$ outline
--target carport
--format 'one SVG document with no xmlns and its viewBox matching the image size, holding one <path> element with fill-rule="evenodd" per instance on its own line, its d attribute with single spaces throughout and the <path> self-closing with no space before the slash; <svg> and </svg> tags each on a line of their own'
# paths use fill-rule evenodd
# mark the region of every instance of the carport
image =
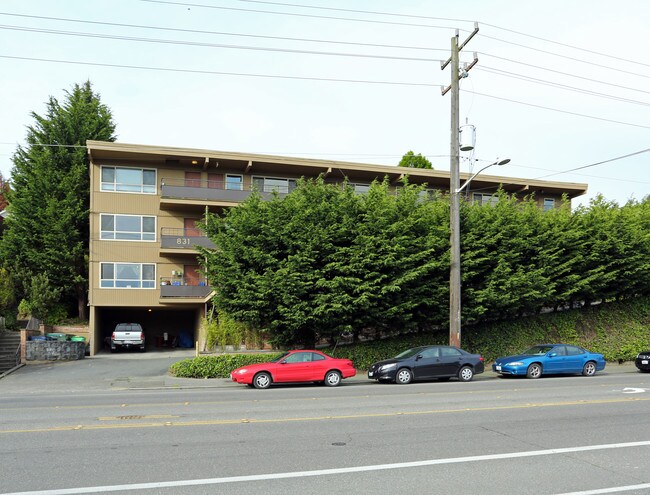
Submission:
<svg viewBox="0 0 650 495">
<path fill-rule="evenodd" d="M 202 308 L 190 308 L 184 309 L 160 307 L 156 308 L 136 307 L 96 307 L 96 311 L 93 335 L 96 343 L 94 352 L 103 352 L 108 350 L 106 343 L 118 323 L 139 323 L 144 329 L 147 352 L 158 350 L 181 349 L 180 344 L 187 345 L 188 338 L 181 338 L 182 333 L 186 334 L 193 346 L 197 336 Z"/>
</svg>

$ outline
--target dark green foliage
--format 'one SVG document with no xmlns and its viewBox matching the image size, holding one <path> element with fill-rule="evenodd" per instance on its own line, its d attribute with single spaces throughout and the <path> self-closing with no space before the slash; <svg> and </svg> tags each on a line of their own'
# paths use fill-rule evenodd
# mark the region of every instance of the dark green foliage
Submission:
<svg viewBox="0 0 650 495">
<path fill-rule="evenodd" d="M 420 154 L 415 155 L 413 151 L 408 151 L 402 158 L 397 166 L 404 167 L 416 168 L 427 169 L 433 169 L 431 162 L 424 156 Z"/>
<path fill-rule="evenodd" d="M 215 356 L 202 356 L 195 358 L 182 360 L 171 365 L 169 369 L 170 374 L 177 377 L 190 378 L 227 378 L 234 369 L 244 366 L 257 363 L 267 362 L 279 356 L 277 352 L 272 354 L 226 354 Z"/>
<path fill-rule="evenodd" d="M 113 141 L 115 126 L 109 109 L 100 102 L 99 95 L 93 93 L 90 82 L 75 86 L 71 92 L 66 92 L 66 100 L 62 103 L 50 96 L 45 115 L 32 113 L 35 124 L 28 127 L 25 147 L 19 146 L 13 157 L 12 188 L 8 194 L 10 216 L 5 220 L 6 228 L 0 246 L 0 255 L 5 265 L 9 266 L 15 281 L 19 284 L 20 298 L 25 296 L 34 274 L 42 273 L 47 275 L 52 285 L 63 290 L 62 296 L 70 301 L 76 301 L 80 317 L 85 316 L 88 278 L 89 188 L 89 161 L 85 144 L 88 139 Z"/>
</svg>

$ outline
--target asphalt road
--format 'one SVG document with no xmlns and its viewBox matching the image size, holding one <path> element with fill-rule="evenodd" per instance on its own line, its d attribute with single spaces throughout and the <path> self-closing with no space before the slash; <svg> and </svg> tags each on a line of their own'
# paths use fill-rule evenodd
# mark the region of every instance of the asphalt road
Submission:
<svg viewBox="0 0 650 495">
<path fill-rule="evenodd" d="M 68 363 L 24 367 L 0 381 L 0 494 L 17 493 L 61 494 L 66 493 L 217 494 L 350 494 L 381 493 L 404 494 L 541 494 L 650 493 L 650 375 L 637 373 L 632 365 L 612 365 L 594 377 L 554 377 L 535 380 L 498 378 L 489 371 L 469 383 L 447 382 L 417 383 L 405 386 L 376 384 L 361 377 L 344 381 L 340 387 L 282 386 L 257 391 L 225 380 L 183 380 L 166 376 L 166 369 L 180 354 L 139 355 L 117 354 Z"/>
</svg>

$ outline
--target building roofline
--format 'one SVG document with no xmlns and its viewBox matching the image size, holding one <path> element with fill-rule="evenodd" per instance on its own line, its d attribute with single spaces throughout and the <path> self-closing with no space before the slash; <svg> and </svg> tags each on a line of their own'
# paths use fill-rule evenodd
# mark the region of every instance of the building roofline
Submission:
<svg viewBox="0 0 650 495">
<path fill-rule="evenodd" d="M 225 160 L 256 163 L 279 164 L 311 169 L 317 174 L 335 169 L 369 173 L 399 177 L 406 175 L 419 178 L 421 183 L 423 179 L 430 178 L 438 182 L 449 178 L 449 171 L 413 168 L 333 160 L 329 160 L 236 152 L 152 145 L 147 145 L 87 140 L 87 148 L 91 159 L 113 159 L 131 155 L 151 160 L 162 159 L 191 159 L 216 161 Z M 548 181 L 482 174 L 472 182 L 480 188 L 480 184 L 493 187 L 500 184 L 515 186 L 520 186 L 523 191 L 544 189 L 565 191 L 571 198 L 587 193 L 588 184 L 582 183 Z M 471 175 L 467 173 L 460 173 L 461 181 L 467 180 Z"/>
</svg>

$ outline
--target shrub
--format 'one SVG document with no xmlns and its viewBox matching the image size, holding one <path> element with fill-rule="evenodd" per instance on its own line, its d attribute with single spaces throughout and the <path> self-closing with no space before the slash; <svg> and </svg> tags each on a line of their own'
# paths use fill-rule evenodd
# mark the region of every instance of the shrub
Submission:
<svg viewBox="0 0 650 495">
<path fill-rule="evenodd" d="M 251 364 L 267 362 L 275 358 L 281 354 L 278 353 L 272 353 L 268 354 L 225 354 L 217 356 L 202 356 L 190 359 L 186 359 L 172 364 L 169 369 L 170 374 L 177 377 L 190 378 L 227 378 L 234 369 Z"/>
</svg>

